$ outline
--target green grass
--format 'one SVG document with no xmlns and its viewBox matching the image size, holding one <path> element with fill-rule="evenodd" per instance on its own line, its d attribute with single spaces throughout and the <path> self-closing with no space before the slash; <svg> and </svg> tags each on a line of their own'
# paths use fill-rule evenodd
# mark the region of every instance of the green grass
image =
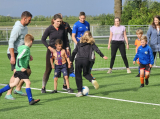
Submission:
<svg viewBox="0 0 160 119">
<path fill-rule="evenodd" d="M 12 94 L 17 99 L 13 101 L 4 99 L 5 92 L 0 99 L 0 119 L 62 119 L 158 119 L 160 115 L 160 106 L 156 106 L 143 104 L 134 104 L 136 103 L 118 101 L 91 97 L 86 97 L 88 96 L 78 98 L 72 94 L 64 93 L 50 94 L 49 92 L 45 94 L 41 94 L 40 90 L 32 90 L 33 96 L 36 99 L 41 99 L 41 101 L 35 105 L 29 106 L 27 97 Z M 84 79 L 82 84 L 89 87 L 90 91 L 90 95 L 97 96 L 108 97 L 112 98 L 130 100 L 134 101 L 151 103 L 160 104 L 160 89 L 159 91 L 160 83 L 159 78 L 160 72 L 159 74 L 160 69 L 156 68 L 153 68 L 151 74 L 149 81 L 149 85 L 143 88 L 139 88 L 140 84 L 140 79 L 134 76 L 137 75 L 137 69 L 132 69 L 132 74 L 127 74 L 125 70 L 113 70 L 113 74 L 106 74 L 106 71 L 92 71 L 93 76 L 96 78 L 100 86 L 99 90 L 95 90 L 91 83 Z M 37 88 L 41 89 L 42 81 L 43 74 L 45 69 L 45 58 L 46 48 L 42 45 L 34 45 L 31 49 L 31 53 L 34 59 L 30 64 L 32 71 L 30 78 L 31 82 L 31 87 Z M 6 54 L 7 46 L 0 46 L 0 83 L 4 84 L 8 84 L 10 78 L 12 74 L 10 70 L 10 66 L 9 61 Z M 47 86 L 47 90 L 53 90 L 53 79 L 54 73 L 52 70 Z M 72 88 L 76 91 L 76 84 L 74 78 L 70 78 L 70 84 Z M 63 80 L 61 77 L 58 81 L 58 90 L 62 91 Z M 98 55 L 96 60 L 95 67 L 98 62 Z M 106 48 L 101 51 L 103 52 L 108 51 Z M 25 92 L 25 88 L 21 89 Z M 0 86 L 1 89 L 4 86 Z M 106 61 L 107 63 L 110 61 Z"/>
</svg>

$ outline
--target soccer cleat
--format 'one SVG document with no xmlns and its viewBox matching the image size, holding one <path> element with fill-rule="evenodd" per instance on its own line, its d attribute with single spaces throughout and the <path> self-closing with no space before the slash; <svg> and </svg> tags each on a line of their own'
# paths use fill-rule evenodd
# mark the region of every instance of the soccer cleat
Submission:
<svg viewBox="0 0 160 119">
<path fill-rule="evenodd" d="M 73 93 L 73 89 L 69 88 L 68 90 L 67 88 L 68 93 Z"/>
<path fill-rule="evenodd" d="M 107 73 L 110 74 L 108 73 L 112 73 L 112 70 L 109 69 Z"/>
<path fill-rule="evenodd" d="M 76 92 L 76 97 L 82 97 L 82 95 L 83 97 L 82 92 L 78 92 L 77 94 Z"/>
<path fill-rule="evenodd" d="M 144 84 L 142 84 L 141 83 L 140 88 L 144 87 Z"/>
<path fill-rule="evenodd" d="M 16 90 L 16 88 L 13 92 L 15 93 L 13 94 L 18 94 L 22 96 L 27 96 L 27 94 L 22 92 L 21 90 L 19 91 Z"/>
<path fill-rule="evenodd" d="M 134 77 L 140 77 L 140 72 L 139 74 Z"/>
<path fill-rule="evenodd" d="M 0 98 L 2 95 L 2 93 L 0 93 Z"/>
<path fill-rule="evenodd" d="M 127 73 L 131 73 L 130 69 L 127 69 Z"/>
<path fill-rule="evenodd" d="M 46 93 L 46 91 L 45 87 L 41 89 L 41 93 Z"/>
<path fill-rule="evenodd" d="M 64 86 L 64 84 L 62 90 L 66 90 L 65 91 L 67 90 L 67 86 Z"/>
<path fill-rule="evenodd" d="M 97 89 L 99 88 L 99 85 L 97 81 L 96 80 L 92 80 L 92 84 L 96 90 Z"/>
<path fill-rule="evenodd" d="M 30 103 L 29 101 L 29 105 L 34 105 L 36 103 L 40 101 L 40 99 L 35 100 L 33 99 Z"/>
<path fill-rule="evenodd" d="M 149 80 L 147 79 L 145 79 L 145 84 L 148 85 L 149 84 Z"/>
<path fill-rule="evenodd" d="M 15 100 L 15 98 L 12 98 L 14 97 L 10 94 L 11 95 L 7 95 L 6 94 L 5 99 L 11 100 Z"/>
<path fill-rule="evenodd" d="M 68 76 L 72 77 L 75 77 L 75 74 L 73 72 Z"/>
<path fill-rule="evenodd" d="M 49 93 L 57 93 L 57 90 L 54 90 Z"/>
</svg>

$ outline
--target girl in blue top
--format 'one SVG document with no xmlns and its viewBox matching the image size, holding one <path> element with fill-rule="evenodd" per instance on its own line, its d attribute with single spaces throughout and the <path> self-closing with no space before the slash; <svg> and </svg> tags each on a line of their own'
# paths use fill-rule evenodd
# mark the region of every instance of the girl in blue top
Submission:
<svg viewBox="0 0 160 119">
<path fill-rule="evenodd" d="M 153 18 L 153 22 L 151 26 L 150 26 L 148 31 L 147 32 L 147 36 L 148 44 L 150 44 L 150 46 L 153 52 L 154 58 L 155 60 L 156 53 L 159 52 L 160 54 L 160 16 L 156 15 L 158 16 L 156 16 Z"/>
<path fill-rule="evenodd" d="M 146 36 L 142 36 L 140 40 L 141 42 L 141 47 L 140 45 L 137 51 L 137 54 L 135 56 L 133 60 L 133 64 L 135 64 L 135 62 L 139 57 L 140 67 L 140 80 L 141 84 L 140 87 L 144 87 L 144 69 L 145 71 L 145 83 L 147 86 L 149 82 L 148 80 L 150 73 L 150 69 L 154 63 L 153 53 L 152 50 L 148 44 L 147 46 L 147 38 Z"/>
</svg>

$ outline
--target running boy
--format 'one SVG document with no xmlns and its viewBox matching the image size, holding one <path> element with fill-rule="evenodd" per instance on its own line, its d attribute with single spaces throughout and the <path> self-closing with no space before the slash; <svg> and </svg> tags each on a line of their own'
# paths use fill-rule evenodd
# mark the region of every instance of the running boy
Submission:
<svg viewBox="0 0 160 119">
<path fill-rule="evenodd" d="M 34 100 L 32 97 L 32 95 L 30 87 L 31 83 L 29 79 L 29 77 L 26 70 L 29 64 L 30 56 L 30 47 L 31 47 L 34 40 L 34 37 L 32 35 L 28 34 L 26 34 L 25 38 L 24 36 L 24 41 L 25 45 L 19 46 L 18 49 L 18 55 L 16 61 L 16 68 L 15 66 L 16 72 L 14 74 L 14 78 L 15 78 L 13 83 L 10 83 L 1 89 L 0 90 L 0 95 L 1 97 L 2 93 L 10 89 L 11 88 L 16 86 L 20 81 L 21 80 L 23 80 L 26 84 L 26 92 L 28 97 L 29 103 L 30 105 L 34 105 L 36 103 L 40 101 L 40 99 Z"/>
<path fill-rule="evenodd" d="M 73 93 L 73 90 L 71 89 L 69 85 L 69 81 L 67 71 L 67 66 L 66 66 L 67 64 L 66 64 L 68 61 L 68 69 L 69 68 L 71 67 L 69 57 L 67 55 L 65 50 L 63 48 L 62 50 L 63 42 L 63 41 L 59 39 L 58 38 L 55 42 L 56 50 L 51 51 L 54 52 L 51 54 L 53 54 L 50 59 L 52 69 L 56 68 L 55 69 L 54 82 L 54 90 L 50 93 L 57 93 L 57 84 L 58 78 L 60 75 L 62 71 L 64 77 L 66 81 L 67 89 L 68 93 Z M 53 60 L 55 60 L 54 63 L 53 65 Z M 54 66 L 55 63 L 55 68 Z M 67 62 L 66 61 L 67 58 Z"/>
<path fill-rule="evenodd" d="M 140 67 L 140 80 L 141 84 L 140 87 L 144 87 L 144 69 L 145 71 L 145 84 L 148 85 L 149 83 L 148 78 L 149 80 L 150 70 L 150 69 L 154 63 L 154 59 L 152 49 L 151 50 L 150 46 L 147 45 L 147 38 L 146 36 L 142 36 L 140 40 L 141 41 L 141 45 L 138 49 L 136 54 L 133 60 L 133 64 L 135 64 L 135 62 L 139 57 Z"/>
<path fill-rule="evenodd" d="M 135 50 L 136 50 L 135 52 L 137 53 L 137 50 L 139 46 L 141 46 L 141 43 L 140 38 L 142 37 L 143 33 L 144 32 L 140 29 L 138 29 L 137 31 L 136 29 L 136 34 L 138 38 L 138 39 L 135 40 L 135 44 L 136 48 Z M 136 74 L 136 77 L 140 77 L 140 67 L 139 65 L 138 70 L 139 72 L 137 76 Z M 140 65 L 139 61 L 138 59 L 137 64 L 139 64 Z"/>
<path fill-rule="evenodd" d="M 96 89 L 100 88 L 99 87 L 99 85 L 96 80 L 94 80 L 89 71 L 91 61 L 93 61 L 95 57 L 94 54 L 94 50 L 102 57 L 106 60 L 107 59 L 109 59 L 105 56 L 104 56 L 95 44 L 95 42 L 92 36 L 90 31 L 86 31 L 82 37 L 81 36 L 80 42 L 77 43 L 76 47 L 72 53 L 72 56 L 71 61 L 72 63 L 76 54 L 75 65 L 75 75 L 76 81 L 78 92 L 76 95 L 78 97 L 79 97 L 83 96 L 81 90 L 82 92 L 82 76 L 81 74 L 83 69 L 83 75 L 86 79 L 90 81 L 95 88 Z"/>
</svg>

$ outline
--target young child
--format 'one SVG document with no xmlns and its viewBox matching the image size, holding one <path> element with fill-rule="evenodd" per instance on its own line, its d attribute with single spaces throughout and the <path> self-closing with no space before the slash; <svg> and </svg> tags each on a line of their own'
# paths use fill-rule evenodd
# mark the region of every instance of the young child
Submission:
<svg viewBox="0 0 160 119">
<path fill-rule="evenodd" d="M 24 39 L 24 41 L 25 45 L 19 46 L 18 49 L 18 55 L 16 61 L 16 68 L 15 66 L 16 72 L 14 74 L 15 80 L 14 78 L 14 82 L 10 83 L 4 87 L 5 88 L 0 89 L 0 95 L 1 97 L 2 93 L 8 90 L 12 87 L 14 87 L 18 84 L 20 80 L 23 80 L 26 84 L 26 92 L 28 97 L 29 103 L 30 105 L 34 105 L 36 103 L 40 101 L 40 99 L 34 100 L 32 97 L 32 95 L 30 87 L 31 83 L 29 79 L 29 77 L 26 70 L 29 64 L 29 60 L 31 60 L 30 57 L 30 47 L 31 47 L 34 40 L 34 37 L 32 35 L 28 34 L 27 33 Z"/>
<path fill-rule="evenodd" d="M 140 40 L 141 42 L 141 46 L 138 48 L 137 53 L 134 58 L 133 60 L 133 64 L 135 64 L 135 62 L 139 57 L 140 67 L 140 80 L 141 84 L 140 87 L 144 87 L 144 69 L 145 71 L 145 84 L 148 85 L 149 83 L 148 78 L 149 80 L 150 70 L 150 69 L 154 63 L 154 59 L 152 49 L 151 50 L 150 46 L 147 45 L 147 38 L 146 36 L 142 36 Z"/>
<path fill-rule="evenodd" d="M 86 31 L 82 37 L 81 36 L 80 42 L 77 43 L 76 47 L 72 53 L 71 61 L 72 63 L 76 54 L 75 63 L 75 75 L 76 83 L 78 91 L 79 92 L 75 95 L 78 97 L 84 96 L 82 94 L 82 69 L 83 71 L 83 75 L 86 79 L 90 81 L 95 88 L 96 89 L 100 88 L 99 87 L 99 85 L 96 80 L 94 80 L 89 71 L 91 61 L 94 61 L 95 56 L 94 55 L 94 51 L 95 51 L 102 57 L 106 60 L 107 59 L 109 59 L 105 56 L 104 56 L 95 44 L 95 42 L 92 36 L 90 31 Z"/>
<path fill-rule="evenodd" d="M 59 39 L 58 38 L 55 42 L 56 50 L 53 50 L 52 53 L 53 54 L 51 58 L 50 59 L 52 69 L 56 68 L 55 69 L 54 82 L 54 90 L 50 93 L 57 93 L 57 84 L 58 78 L 61 74 L 61 72 L 62 72 L 65 79 L 66 80 L 67 88 L 68 93 L 73 93 L 73 90 L 70 88 L 69 83 L 68 75 L 67 70 L 67 63 L 68 61 L 68 68 L 70 68 L 71 67 L 69 57 L 67 55 L 65 50 L 63 48 L 62 50 L 63 42 L 63 41 Z M 53 61 L 54 59 L 54 63 L 53 65 Z M 55 68 L 54 66 L 55 63 Z M 67 58 L 67 62 L 66 61 Z"/>
<path fill-rule="evenodd" d="M 138 39 L 135 40 L 135 44 L 136 48 L 135 51 L 137 54 L 137 50 L 140 45 L 141 47 L 141 43 L 140 38 L 142 37 L 143 33 L 144 32 L 140 29 L 138 29 L 137 31 L 136 29 L 136 34 L 138 38 Z M 139 72 L 137 76 L 136 74 L 136 77 L 140 77 L 140 67 L 139 65 L 138 70 Z M 140 65 L 139 60 L 138 58 L 137 63 L 138 64 Z"/>
</svg>

